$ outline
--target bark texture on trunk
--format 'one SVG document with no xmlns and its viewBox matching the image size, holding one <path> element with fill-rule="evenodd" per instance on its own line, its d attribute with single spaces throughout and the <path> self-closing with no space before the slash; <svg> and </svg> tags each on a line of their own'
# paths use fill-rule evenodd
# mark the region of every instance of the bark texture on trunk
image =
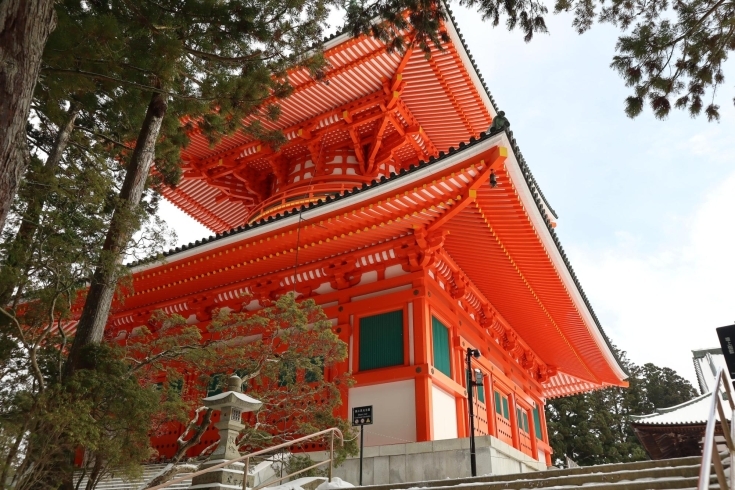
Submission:
<svg viewBox="0 0 735 490">
<path fill-rule="evenodd" d="M 1 0 L 0 5 L 0 232 L 4 227 L 5 221 L 26 165 L 26 160 L 22 154 L 24 147 L 20 141 L 26 137 L 25 132 L 31 100 L 40 69 L 42 54 L 49 35 L 56 26 L 56 18 L 54 8 L 54 0 Z"/>
<path fill-rule="evenodd" d="M 181 460 L 186 454 L 188 450 L 201 442 L 202 437 L 209 426 L 212 414 L 212 409 L 206 409 L 201 423 L 196 426 L 192 437 L 185 441 L 183 439 L 187 434 L 194 424 L 190 423 L 187 429 L 177 442 L 178 446 L 177 452 L 163 471 L 146 484 L 143 490 L 162 484 L 174 478 L 178 473 L 184 471 L 178 465 Z M 195 422 L 199 411 L 197 411 L 197 415 L 193 422 Z"/>
<path fill-rule="evenodd" d="M 67 112 L 67 120 L 64 125 L 60 127 L 52 149 L 38 175 L 32 179 L 42 185 L 28 184 L 33 190 L 29 193 L 29 201 L 22 222 L 10 248 L 6 261 L 0 270 L 0 306 L 6 305 L 10 302 L 13 292 L 20 284 L 30 258 L 33 239 L 39 224 L 43 208 L 50 193 L 50 183 L 55 175 L 74 128 L 75 122 L 79 114 L 79 107 L 73 103 Z"/>
<path fill-rule="evenodd" d="M 103 259 L 96 269 L 89 288 L 65 369 L 66 376 L 70 376 L 76 370 L 83 367 L 82 351 L 88 345 L 98 343 L 102 340 L 118 280 L 115 266 L 120 264 L 126 246 L 136 230 L 131 227 L 130 218 L 141 201 L 147 178 L 154 160 L 156 143 L 167 107 L 166 100 L 162 94 L 153 94 L 130 161 L 126 169 L 125 179 L 119 196 L 120 202 L 113 215 L 103 248 Z"/>
</svg>

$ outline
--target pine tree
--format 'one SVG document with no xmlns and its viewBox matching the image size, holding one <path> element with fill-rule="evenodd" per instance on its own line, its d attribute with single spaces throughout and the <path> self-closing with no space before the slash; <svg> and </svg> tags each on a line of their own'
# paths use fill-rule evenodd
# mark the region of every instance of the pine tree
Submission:
<svg viewBox="0 0 735 490">
<path fill-rule="evenodd" d="M 264 409 L 250 417 L 240 442 L 242 450 L 251 451 L 332 427 L 340 427 L 348 440 L 344 447 L 336 446 L 340 459 L 355 452 L 355 440 L 346 421 L 334 415 L 352 381 L 348 374 L 335 375 L 336 367 L 347 358 L 347 346 L 332 331 L 332 324 L 313 299 L 299 302 L 288 294 L 259 312 L 216 310 L 210 323 L 190 326 L 183 317 L 157 312 L 146 327 L 139 328 L 124 341 L 88 346 L 88 350 L 95 359 L 95 369 L 83 369 L 62 380 L 64 351 L 55 346 L 64 340 L 55 329 L 48 332 L 43 343 L 31 343 L 46 331 L 46 311 L 38 311 L 38 328 L 26 328 L 25 343 L 38 347 L 32 359 L 30 349 L 19 347 L 0 377 L 0 462 L 3 466 L 0 488 L 24 489 L 55 488 L 70 480 L 75 469 L 69 456 L 81 446 L 87 452 L 81 475 L 88 478 L 88 490 L 108 472 L 139 477 L 141 464 L 157 456 L 149 437 L 171 429 L 171 424 L 188 424 L 188 430 L 179 438 L 176 456 L 166 471 L 155 481 L 162 482 L 175 475 L 179 462 L 210 426 L 211 412 L 199 404 L 208 391 L 221 388 L 229 375 L 236 372 L 244 379 L 243 388 L 251 396 L 264 402 Z M 202 373 L 196 382 L 185 387 L 181 379 L 185 372 Z"/>
<path fill-rule="evenodd" d="M 30 163 L 30 156 L 26 147 L 24 133 L 29 114 L 30 105 L 40 66 L 42 53 L 49 34 L 55 29 L 54 0 L 27 1 L 23 0 L 3 0 L 0 4 L 0 232 L 4 228 L 6 219 L 19 186 L 21 177 Z"/>
<path fill-rule="evenodd" d="M 546 413 L 549 436 L 556 464 L 563 464 L 565 455 L 581 465 L 590 465 L 634 461 L 647 459 L 646 452 L 636 437 L 630 425 L 630 416 L 650 413 L 656 408 L 665 408 L 685 402 L 696 396 L 697 392 L 689 382 L 668 368 L 661 368 L 649 363 L 640 367 L 628 361 L 625 352 L 617 351 L 621 363 L 629 374 L 629 388 L 608 388 L 588 393 L 551 400 L 546 407 Z"/>
<path fill-rule="evenodd" d="M 138 204 L 150 181 L 149 174 L 155 159 L 157 175 L 169 183 L 175 183 L 180 174 L 178 152 L 186 144 L 188 131 L 201 131 L 215 141 L 224 134 L 242 129 L 244 118 L 253 115 L 274 118 L 279 114 L 273 102 L 291 92 L 284 70 L 296 66 L 318 67 L 322 58 L 310 47 L 320 39 L 329 4 L 322 0 L 262 1 L 256 5 L 249 2 L 169 1 L 136 5 L 115 0 L 107 2 L 66 2 L 59 18 L 67 26 L 58 37 L 67 36 L 69 32 L 87 32 L 86 27 L 96 24 L 89 18 L 102 19 L 108 26 L 109 46 L 95 38 L 95 54 L 68 41 L 69 49 L 49 51 L 44 61 L 44 73 L 57 77 L 82 77 L 112 86 L 106 89 L 117 97 L 119 92 L 136 94 L 137 98 L 149 101 L 135 136 L 132 153 L 122 156 L 126 164 L 125 175 L 99 262 L 92 279 L 70 354 L 69 373 L 82 365 L 83 347 L 101 340 L 118 279 L 125 270 L 120 267 L 123 252 L 145 213 Z M 256 131 L 260 126 L 245 124 L 245 130 Z"/>
</svg>

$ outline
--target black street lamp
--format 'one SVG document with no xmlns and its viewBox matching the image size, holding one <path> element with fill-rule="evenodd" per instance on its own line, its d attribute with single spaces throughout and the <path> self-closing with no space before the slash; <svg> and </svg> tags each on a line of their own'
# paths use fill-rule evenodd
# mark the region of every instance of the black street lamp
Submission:
<svg viewBox="0 0 735 490">
<path fill-rule="evenodd" d="M 472 358 L 476 359 L 481 357 L 480 350 L 467 347 L 466 355 L 467 375 L 467 392 L 469 408 L 470 442 L 471 476 L 477 476 L 475 441 L 474 418 L 474 403 L 473 399 L 474 391 L 474 387 L 483 387 L 483 377 L 482 372 L 478 369 L 472 369 Z"/>
</svg>

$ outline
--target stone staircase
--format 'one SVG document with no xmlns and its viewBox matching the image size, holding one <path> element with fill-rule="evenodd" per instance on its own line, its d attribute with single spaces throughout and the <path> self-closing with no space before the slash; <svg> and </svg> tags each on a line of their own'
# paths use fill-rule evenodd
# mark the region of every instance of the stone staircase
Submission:
<svg viewBox="0 0 735 490">
<path fill-rule="evenodd" d="M 665 460 L 622 463 L 564 469 L 554 469 L 537 472 L 445 480 L 438 480 L 423 482 L 397 483 L 359 487 L 368 490 L 389 490 L 427 488 L 435 490 L 458 490 L 458 485 L 467 490 L 506 490 L 536 489 L 573 490 L 592 487 L 596 490 L 649 490 L 696 489 L 697 485 L 701 461 L 701 457 L 688 457 Z M 714 468 L 711 472 L 710 488 L 718 488 Z M 729 458 L 722 460 L 727 470 L 730 463 Z"/>
<path fill-rule="evenodd" d="M 128 480 L 120 476 L 112 475 L 107 475 L 100 480 L 94 489 L 99 490 L 137 490 L 143 486 L 143 484 L 149 481 L 166 467 L 166 464 L 147 464 L 143 466 L 143 474 L 141 478 Z M 191 484 L 191 480 L 187 480 L 172 485 L 167 488 L 174 490 L 179 490 L 188 488 Z M 86 489 L 87 479 L 83 478 L 81 483 L 78 488 L 82 490 Z M 184 476 L 186 473 L 181 473 L 176 477 Z"/>
<path fill-rule="evenodd" d="M 461 490 L 513 490 L 532 489 L 575 490 L 591 487 L 595 490 L 654 490 L 697 489 L 701 457 L 688 457 L 675 459 L 612 464 L 564 469 L 553 469 L 544 471 L 503 475 L 494 475 L 446 480 L 437 480 L 421 482 L 397 483 L 359 487 L 366 490 L 413 490 L 428 488 L 435 490 L 460 490 L 459 487 L 470 487 Z M 113 476 L 107 477 L 98 483 L 96 490 L 136 490 L 164 468 L 164 464 L 151 464 L 145 466 L 143 475 L 140 479 L 128 480 Z M 174 490 L 188 488 L 191 481 L 184 481 L 169 487 Z M 710 488 L 718 488 L 714 469 L 711 470 Z M 729 458 L 722 458 L 727 471 L 730 465 Z M 84 489 L 86 482 L 82 481 L 79 489 Z"/>
</svg>

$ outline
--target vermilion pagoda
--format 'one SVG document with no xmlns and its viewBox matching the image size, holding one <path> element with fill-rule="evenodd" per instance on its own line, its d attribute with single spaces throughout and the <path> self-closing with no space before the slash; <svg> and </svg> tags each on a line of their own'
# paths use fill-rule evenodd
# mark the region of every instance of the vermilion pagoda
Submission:
<svg viewBox="0 0 735 490">
<path fill-rule="evenodd" d="M 626 383 L 621 369 L 554 233 L 555 215 L 541 193 L 509 131 L 485 134 L 496 114 L 494 103 L 452 21 L 444 25 L 450 40 L 428 60 L 421 51 L 387 52 L 385 45 L 373 38 L 341 35 L 326 42 L 327 77 L 318 83 L 304 70 L 289 73 L 295 93 L 283 103 L 279 123 L 262 122 L 268 129 L 281 128 L 289 141 L 277 149 L 238 133 L 211 148 L 205 138 L 197 135 L 183 155 L 184 177 L 178 188 L 165 190 L 165 197 L 218 235 L 169 252 L 166 262 L 133 265 L 134 294 L 115 308 L 109 320 L 108 336 L 121 339 L 158 309 L 177 313 L 205 326 L 214 307 L 257 309 L 261 302 L 293 290 L 317 301 L 333 321 L 335 331 L 349 346 L 349 368 L 357 379 L 342 410 L 345 417 L 352 406 L 374 405 L 375 419 L 367 445 L 467 437 L 468 426 L 464 355 L 468 346 L 482 351 L 477 364 L 487 377 L 477 396 L 477 435 L 491 435 L 542 462 L 551 462 L 543 408 L 545 399 Z M 174 451 L 176 430 L 153 442 L 163 456 Z M 255 299 L 243 306 L 243 292 Z M 206 437 L 197 451 L 211 443 Z"/>
</svg>

